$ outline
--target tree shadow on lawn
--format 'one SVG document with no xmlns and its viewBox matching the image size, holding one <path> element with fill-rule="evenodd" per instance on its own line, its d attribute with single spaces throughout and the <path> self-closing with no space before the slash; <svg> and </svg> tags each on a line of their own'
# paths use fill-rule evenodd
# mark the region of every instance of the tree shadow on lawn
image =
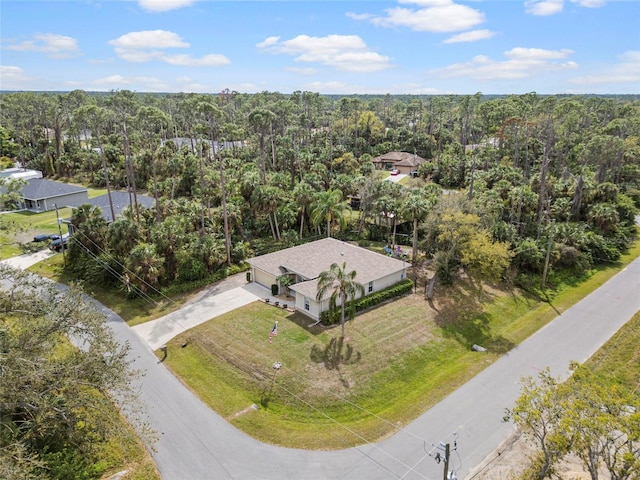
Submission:
<svg viewBox="0 0 640 480">
<path fill-rule="evenodd" d="M 344 338 L 340 337 L 339 338 L 333 337 L 324 348 L 315 345 L 311 346 L 310 359 L 316 363 L 322 363 L 327 370 L 339 370 L 340 365 L 349 365 L 357 363 L 361 360 L 361 352 L 355 352 L 352 345 L 344 342 Z"/>
<path fill-rule="evenodd" d="M 458 284 L 453 288 L 447 289 L 446 293 L 441 292 L 441 297 L 438 303 L 441 308 L 436 314 L 434 318 L 435 323 L 442 329 L 445 336 L 454 339 L 467 349 L 471 349 L 473 345 L 479 345 L 494 353 L 502 354 L 511 350 L 516 345 L 504 337 L 494 335 L 491 329 L 492 316 L 484 311 L 482 305 L 478 300 L 477 289 L 471 285 L 464 285 Z M 484 299 L 488 298 L 485 293 Z"/>
</svg>

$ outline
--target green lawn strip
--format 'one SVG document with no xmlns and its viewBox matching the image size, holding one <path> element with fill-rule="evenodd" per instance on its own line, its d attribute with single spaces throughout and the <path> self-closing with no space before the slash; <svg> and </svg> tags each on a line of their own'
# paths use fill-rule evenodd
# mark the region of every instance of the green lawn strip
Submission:
<svg viewBox="0 0 640 480">
<path fill-rule="evenodd" d="M 590 368 L 597 374 L 611 382 L 622 386 L 630 391 L 640 391 L 640 350 L 638 346 L 640 342 L 640 312 L 638 312 L 607 342 L 584 364 Z"/>
<path fill-rule="evenodd" d="M 150 454 L 136 434 L 124 418 L 120 417 L 123 426 L 119 427 L 128 432 L 124 435 L 120 433 L 116 436 L 112 436 L 102 442 L 95 444 L 97 461 L 100 470 L 105 472 L 101 478 L 107 478 L 121 471 L 127 471 L 126 475 L 121 478 L 125 480 L 160 480 L 160 475 Z M 111 415 L 120 416 L 119 410 L 114 406 Z"/>
<path fill-rule="evenodd" d="M 88 189 L 88 198 L 91 199 L 102 195 L 107 194 L 107 189 L 99 189 L 91 188 L 93 189 Z"/>
<path fill-rule="evenodd" d="M 121 317 L 131 326 L 146 322 L 153 319 L 161 317 L 183 306 L 185 299 L 190 295 L 183 295 L 172 298 L 156 298 L 152 300 L 140 297 L 128 298 L 123 289 L 114 288 L 113 285 L 98 284 L 84 285 L 85 292 L 108 307 Z M 75 279 L 70 275 L 63 272 L 63 255 L 59 253 L 30 267 L 29 271 L 61 283 L 68 283 Z"/>
<path fill-rule="evenodd" d="M 24 251 L 21 245 L 26 244 L 33 241 L 33 237 L 38 234 L 59 234 L 61 229 L 63 234 L 68 231 L 66 225 L 62 225 L 60 230 L 58 225 L 55 210 L 41 213 L 35 213 L 24 211 L 20 212 L 6 213 L 0 215 L 0 259 L 8 258 L 22 254 Z M 65 218 L 71 215 L 71 208 L 61 208 L 59 211 L 60 218 Z M 48 248 L 49 242 L 41 242 L 41 248 Z"/>
</svg>

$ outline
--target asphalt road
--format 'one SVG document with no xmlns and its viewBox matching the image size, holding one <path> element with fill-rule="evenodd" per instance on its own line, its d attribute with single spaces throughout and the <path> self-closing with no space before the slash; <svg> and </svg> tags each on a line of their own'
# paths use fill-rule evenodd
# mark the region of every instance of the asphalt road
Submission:
<svg viewBox="0 0 640 480">
<path fill-rule="evenodd" d="M 154 457 L 164 480 L 231 479 L 330 479 L 369 480 L 393 478 L 434 480 L 442 478 L 443 465 L 435 462 L 433 456 L 440 441 L 453 443 L 456 438 L 458 448 L 451 456 L 451 466 L 461 480 L 497 448 L 513 431 L 513 426 L 502 422 L 505 408 L 512 406 L 519 393 L 519 380 L 524 375 L 533 375 L 548 366 L 555 376 L 567 377 L 569 361 L 585 361 L 640 309 L 640 257 L 622 272 L 538 332 L 392 437 L 382 442 L 339 451 L 307 451 L 275 447 L 258 442 L 239 431 L 205 406 L 160 363 L 146 344 L 114 312 L 102 307 L 119 340 L 131 344 L 134 366 L 147 372 L 141 382 L 141 400 L 147 404 L 150 425 L 160 433 Z"/>
</svg>

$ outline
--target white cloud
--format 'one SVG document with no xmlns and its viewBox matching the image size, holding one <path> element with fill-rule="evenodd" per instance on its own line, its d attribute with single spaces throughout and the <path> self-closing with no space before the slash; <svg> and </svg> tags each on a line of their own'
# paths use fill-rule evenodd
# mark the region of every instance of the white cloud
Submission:
<svg viewBox="0 0 640 480">
<path fill-rule="evenodd" d="M 492 32 L 489 30 L 484 29 L 482 30 L 475 30 L 455 35 L 443 41 L 443 43 L 447 44 L 454 43 L 471 42 L 488 39 L 494 36 L 496 32 Z"/>
<path fill-rule="evenodd" d="M 129 85 L 132 83 L 132 79 L 126 78 L 120 75 L 113 75 L 95 80 L 94 79 L 93 84 L 97 86 L 116 87 L 124 87 Z"/>
<path fill-rule="evenodd" d="M 355 35 L 329 35 L 325 37 L 312 37 L 305 35 L 300 35 L 289 40 L 281 41 L 272 37 L 257 45 L 263 45 L 266 52 L 277 54 L 285 54 L 295 56 L 296 62 L 318 63 L 333 67 L 339 70 L 353 72 L 370 72 L 384 70 L 391 67 L 390 58 L 371 51 L 360 37 Z"/>
<path fill-rule="evenodd" d="M 265 48 L 275 44 L 279 41 L 280 37 L 278 36 L 271 36 L 264 40 L 264 41 L 257 44 L 255 45 L 259 48 Z"/>
<path fill-rule="evenodd" d="M 91 86 L 88 90 L 94 89 L 103 90 L 108 90 L 124 88 L 138 91 L 161 92 L 165 92 L 170 91 L 170 87 L 166 82 L 154 77 L 125 77 L 121 75 L 114 74 L 107 77 L 97 79 L 91 82 Z"/>
<path fill-rule="evenodd" d="M 194 3 L 194 0 L 139 0 L 139 6 L 143 9 L 148 11 L 157 12 L 162 12 L 181 8 L 189 6 Z"/>
<path fill-rule="evenodd" d="M 110 45 L 114 46 L 116 54 L 122 59 L 129 62 L 138 63 L 154 61 L 160 61 L 174 65 L 194 67 L 207 66 L 217 66 L 229 64 L 230 60 L 222 54 L 208 54 L 199 58 L 186 54 L 169 55 L 163 50 L 173 48 L 187 48 L 191 45 L 182 39 L 179 35 L 173 32 L 162 30 L 131 32 L 109 41 Z"/>
<path fill-rule="evenodd" d="M 314 75 L 319 72 L 316 68 L 312 68 L 287 67 L 286 70 L 291 72 L 296 73 L 303 75 Z"/>
<path fill-rule="evenodd" d="M 579 77 L 572 79 L 571 83 L 583 85 L 596 85 L 628 83 L 637 90 L 637 86 L 640 85 L 640 50 L 636 51 L 628 51 L 620 55 L 620 63 L 605 67 L 600 69 L 601 73 Z"/>
<path fill-rule="evenodd" d="M 367 14 L 348 13 L 349 17 L 358 20 L 367 20 L 376 25 L 386 27 L 407 27 L 416 31 L 425 31 L 437 33 L 442 33 L 468 30 L 485 21 L 485 15 L 480 11 L 465 5 L 456 4 L 453 0 L 400 0 L 400 4 L 415 4 L 417 8 L 396 7 L 385 10 L 386 15 L 382 16 Z"/>
<path fill-rule="evenodd" d="M 605 0 L 571 0 L 572 3 L 577 4 L 580 6 L 587 8 L 598 8 L 603 6 L 607 3 L 606 2 Z"/>
<path fill-rule="evenodd" d="M 179 90 L 183 92 L 188 92 L 209 93 L 213 91 L 209 86 L 195 82 L 191 78 L 187 77 L 180 77 L 175 80 L 179 86 Z"/>
<path fill-rule="evenodd" d="M 299 89 L 305 91 L 312 91 L 324 94 L 370 94 L 374 95 L 397 94 L 437 94 L 452 93 L 414 83 L 412 84 L 400 84 L 383 87 L 354 84 L 338 81 L 317 81 L 301 85 Z"/>
<path fill-rule="evenodd" d="M 344 15 L 347 16 L 347 17 L 358 21 L 369 20 L 375 17 L 375 15 L 367 13 L 357 14 L 358 13 L 348 12 Z"/>
<path fill-rule="evenodd" d="M 71 37 L 55 34 L 35 34 L 32 40 L 27 40 L 15 45 L 8 45 L 7 50 L 41 52 L 47 54 L 49 57 L 59 59 L 70 58 L 80 53 L 77 40 Z"/>
<path fill-rule="evenodd" d="M 0 65 L 0 90 L 17 90 L 25 88 L 25 84 L 29 83 L 33 79 L 26 74 L 22 68 L 15 66 L 6 66 Z"/>
<path fill-rule="evenodd" d="M 188 66 L 218 66 L 225 65 L 230 63 L 229 59 L 223 55 L 217 54 L 209 54 L 199 58 L 195 58 L 190 55 L 159 56 L 159 59 L 173 65 Z"/>
<path fill-rule="evenodd" d="M 352 85 L 342 82 L 336 81 L 318 82 L 313 82 L 307 83 L 304 87 L 304 91 L 310 91 L 319 92 L 323 94 L 345 94 L 357 92 L 360 93 L 367 93 L 359 86 Z"/>
<path fill-rule="evenodd" d="M 483 55 L 476 56 L 470 62 L 453 64 L 443 68 L 430 70 L 430 73 L 439 75 L 444 78 L 465 76 L 477 80 L 506 80 L 530 78 L 546 71 L 573 69 L 577 68 L 577 64 L 572 61 L 557 61 L 564 60 L 573 52 L 567 49 L 559 50 L 549 50 L 530 48 L 515 48 L 503 54 L 508 60 L 498 61 Z"/>
<path fill-rule="evenodd" d="M 112 46 L 123 49 L 153 49 L 176 48 L 186 48 L 191 45 L 183 40 L 180 36 L 173 32 L 162 30 L 155 30 L 151 31 L 141 31 L 128 33 L 108 42 Z"/>
<path fill-rule="evenodd" d="M 563 59 L 575 52 L 569 49 L 549 50 L 533 48 L 527 48 L 517 47 L 505 52 L 504 51 L 505 56 L 514 59 L 521 59 L 525 61 L 531 61 L 555 59 Z"/>
<path fill-rule="evenodd" d="M 453 4 L 453 0 L 398 0 L 398 3 L 405 4 L 415 4 L 421 6 L 433 7 L 442 6 L 447 6 Z"/>
<path fill-rule="evenodd" d="M 562 12 L 565 0 L 525 0 L 525 10 L 526 12 L 534 15 L 543 16 L 553 15 Z M 607 0 L 570 0 L 572 3 L 585 8 L 596 8 L 604 6 Z"/>
<path fill-rule="evenodd" d="M 528 13 L 539 16 L 544 16 L 553 15 L 559 13 L 563 10 L 564 0 L 527 0 L 525 3 L 525 9 L 526 13 Z"/>
</svg>

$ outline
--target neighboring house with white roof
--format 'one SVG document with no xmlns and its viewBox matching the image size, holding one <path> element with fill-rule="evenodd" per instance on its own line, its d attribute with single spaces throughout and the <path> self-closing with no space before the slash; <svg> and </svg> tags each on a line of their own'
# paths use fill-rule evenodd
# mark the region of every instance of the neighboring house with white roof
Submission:
<svg viewBox="0 0 640 480">
<path fill-rule="evenodd" d="M 0 171 L 0 177 L 11 179 L 17 179 L 28 180 L 34 178 L 42 178 L 43 176 L 41 171 L 27 169 L 23 168 L 16 167 L 12 168 L 8 168 L 4 170 Z"/>
<path fill-rule="evenodd" d="M 111 223 L 121 215 L 123 210 L 131 205 L 133 201 L 133 194 L 130 195 L 128 192 L 116 191 L 111 191 L 111 201 L 113 205 L 113 212 L 116 218 L 112 218 L 110 203 L 108 193 L 89 199 L 87 203 L 97 207 L 101 209 L 103 217 L 107 223 Z M 155 205 L 155 200 L 153 197 L 137 194 L 136 196 L 139 207 L 150 209 Z"/>
<path fill-rule="evenodd" d="M 20 207 L 33 212 L 42 212 L 65 207 L 77 207 L 88 202 L 88 189 L 64 183 L 40 178 L 33 178 L 28 180 L 26 185 L 22 188 L 20 202 Z"/>
<path fill-rule="evenodd" d="M 326 238 L 309 243 L 252 258 L 246 261 L 251 265 L 251 278 L 257 283 L 269 288 L 274 284 L 279 284 L 278 277 L 287 275 L 292 278 L 292 283 L 288 288 L 295 293 L 295 307 L 298 311 L 318 321 L 322 312 L 329 309 L 329 298 L 332 292 L 328 292 L 320 302 L 316 300 L 319 274 L 328 270 L 334 262 L 341 267 L 346 262 L 346 272 L 356 271 L 355 281 L 362 284 L 365 290 L 365 295 L 379 291 L 398 283 L 406 278 L 406 269 L 411 266 L 408 262 L 389 257 L 333 238 Z"/>
</svg>

